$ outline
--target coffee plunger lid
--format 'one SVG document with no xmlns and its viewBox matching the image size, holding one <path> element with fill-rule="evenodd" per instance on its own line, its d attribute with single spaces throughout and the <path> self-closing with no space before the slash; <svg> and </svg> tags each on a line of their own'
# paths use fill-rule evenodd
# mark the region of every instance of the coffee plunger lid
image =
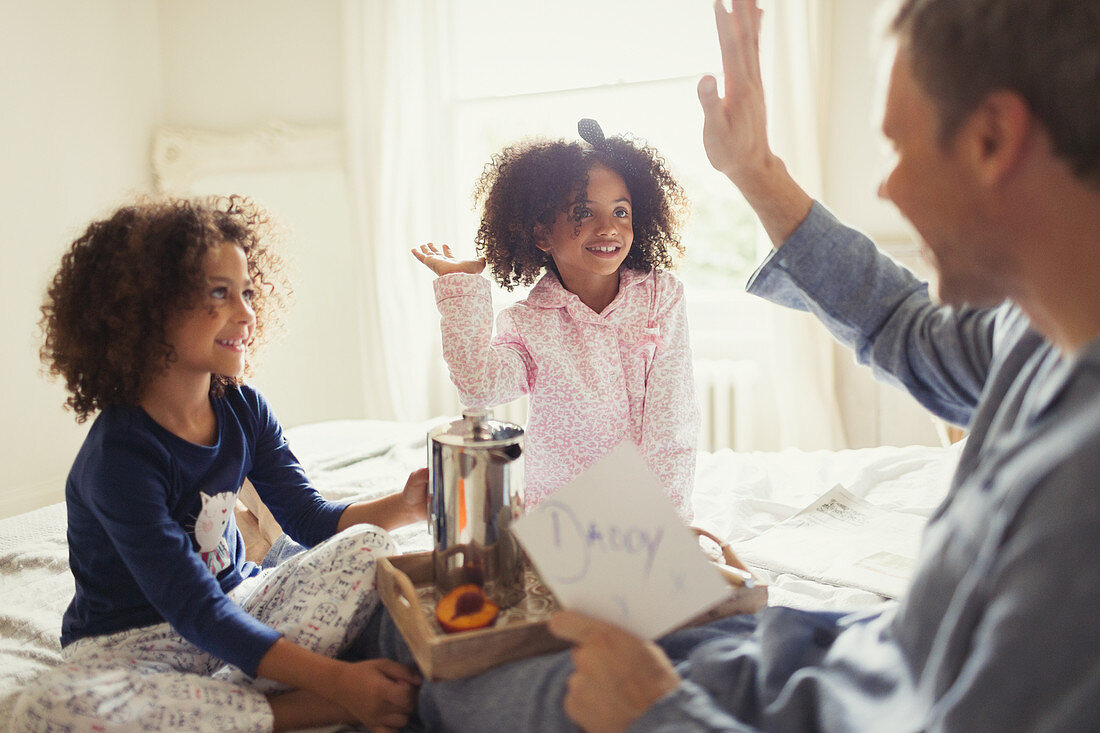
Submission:
<svg viewBox="0 0 1100 733">
<path fill-rule="evenodd" d="M 489 409 L 465 409 L 462 414 L 462 418 L 435 428 L 429 432 L 429 438 L 447 445 L 475 448 L 491 448 L 510 445 L 520 442 L 524 433 L 523 428 L 514 423 L 491 419 Z"/>
</svg>

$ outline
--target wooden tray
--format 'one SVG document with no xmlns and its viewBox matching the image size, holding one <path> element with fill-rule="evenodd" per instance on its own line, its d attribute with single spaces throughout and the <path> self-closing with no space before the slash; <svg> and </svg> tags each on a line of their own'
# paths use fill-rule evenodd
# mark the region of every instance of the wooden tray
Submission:
<svg viewBox="0 0 1100 733">
<path fill-rule="evenodd" d="M 423 675 L 432 680 L 456 679 L 477 674 L 507 662 L 568 648 L 569 644 L 553 636 L 546 627 L 546 621 L 558 607 L 556 600 L 530 566 L 526 571 L 527 596 L 513 608 L 502 610 L 494 627 L 449 634 L 443 632 L 434 616 L 434 608 L 441 595 L 433 583 L 432 552 L 424 552 L 383 558 L 378 566 L 378 587 L 382 600 L 409 647 Z M 768 588 L 758 582 L 751 588 L 744 587 L 740 573 L 725 572 L 725 577 L 731 582 L 731 593 L 728 598 L 692 620 L 684 626 L 698 625 L 738 613 L 754 613 L 766 605 Z"/>
</svg>

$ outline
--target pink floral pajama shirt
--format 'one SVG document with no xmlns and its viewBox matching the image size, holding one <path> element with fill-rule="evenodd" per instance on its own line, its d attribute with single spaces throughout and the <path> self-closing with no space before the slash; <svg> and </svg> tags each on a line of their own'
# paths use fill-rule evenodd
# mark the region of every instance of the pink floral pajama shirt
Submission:
<svg viewBox="0 0 1100 733">
<path fill-rule="evenodd" d="M 619 293 L 602 313 L 595 313 L 561 285 L 554 273 L 544 275 L 525 299 L 499 313 L 495 337 L 489 281 L 482 276 L 459 273 L 445 275 L 435 281 L 435 294 L 441 317 L 444 356 L 464 406 L 493 408 L 528 393 L 530 406 L 525 438 L 526 507 L 536 506 L 627 438 L 637 444 L 682 519 L 690 522 L 699 424 L 683 286 L 672 274 L 661 271 L 640 272 L 621 269 Z"/>
</svg>

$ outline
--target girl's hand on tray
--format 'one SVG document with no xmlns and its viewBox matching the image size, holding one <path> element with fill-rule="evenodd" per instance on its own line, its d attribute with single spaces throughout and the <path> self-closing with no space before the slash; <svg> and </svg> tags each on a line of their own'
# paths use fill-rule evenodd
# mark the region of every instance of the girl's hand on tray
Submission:
<svg viewBox="0 0 1100 733">
<path fill-rule="evenodd" d="M 417 513 L 419 519 L 426 519 L 428 515 L 428 479 L 429 475 L 428 468 L 424 467 L 411 472 L 402 491 L 402 498 L 405 504 L 410 507 L 412 512 Z"/>
</svg>

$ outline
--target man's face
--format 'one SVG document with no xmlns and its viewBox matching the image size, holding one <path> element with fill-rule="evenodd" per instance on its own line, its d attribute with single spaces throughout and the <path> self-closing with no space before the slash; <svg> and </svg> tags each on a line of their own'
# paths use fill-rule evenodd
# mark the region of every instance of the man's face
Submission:
<svg viewBox="0 0 1100 733">
<path fill-rule="evenodd" d="M 913 226 L 923 241 L 922 252 L 937 271 L 939 299 L 948 304 L 995 305 L 1007 296 L 995 243 L 983 241 L 982 212 L 974 172 L 965 153 L 966 121 L 948 142 L 942 143 L 939 136 L 939 111 L 913 76 L 908 54 L 903 47 L 895 56 L 888 83 L 882 128 L 893 149 L 893 166 L 880 185 L 879 195 L 892 201 Z"/>
</svg>

